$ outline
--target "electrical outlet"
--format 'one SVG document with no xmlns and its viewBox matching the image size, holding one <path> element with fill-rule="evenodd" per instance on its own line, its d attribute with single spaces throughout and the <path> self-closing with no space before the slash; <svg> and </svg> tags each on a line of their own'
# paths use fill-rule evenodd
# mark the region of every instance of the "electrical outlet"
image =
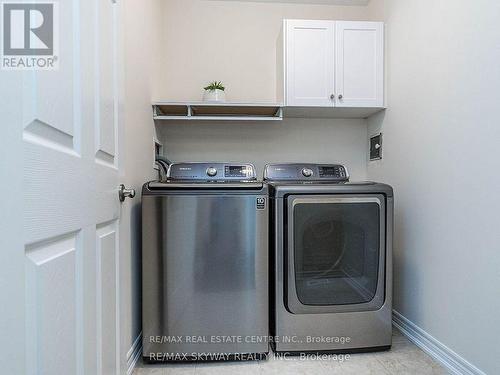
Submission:
<svg viewBox="0 0 500 375">
<path fill-rule="evenodd" d="M 382 133 L 380 133 L 371 137 L 370 138 L 370 161 L 382 159 Z"/>
</svg>

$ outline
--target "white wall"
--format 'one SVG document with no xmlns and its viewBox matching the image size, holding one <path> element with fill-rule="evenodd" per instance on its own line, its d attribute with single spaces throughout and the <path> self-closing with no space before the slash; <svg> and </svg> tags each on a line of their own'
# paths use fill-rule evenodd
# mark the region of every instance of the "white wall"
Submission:
<svg viewBox="0 0 500 375">
<path fill-rule="evenodd" d="M 202 89 L 209 81 L 220 80 L 226 85 L 227 99 L 231 101 L 275 101 L 276 67 L 276 40 L 284 18 L 338 19 L 361 20 L 380 20 L 381 16 L 377 0 L 372 0 L 369 6 L 337 6 L 231 1 L 170 0 L 165 2 L 163 18 L 163 32 L 164 40 L 161 46 L 164 53 L 162 66 L 163 74 L 158 82 L 158 87 L 155 93 L 159 99 L 180 100 L 200 100 L 203 93 Z"/>
<path fill-rule="evenodd" d="M 125 51 L 124 72 L 125 78 L 124 94 L 124 105 L 125 173 L 122 180 L 125 185 L 136 190 L 136 197 L 122 205 L 122 227 L 128 228 L 120 238 L 120 283 L 121 293 L 120 297 L 121 327 L 121 342 L 122 362 L 141 331 L 142 324 L 141 301 L 141 226 L 140 209 L 141 186 L 145 181 L 153 179 L 153 143 L 154 127 L 151 108 L 153 85 L 159 68 L 160 58 L 157 47 L 160 43 L 161 34 L 159 33 L 162 13 L 162 0 L 126 0 L 124 4 L 124 47 Z"/>
<path fill-rule="evenodd" d="M 262 178 L 263 166 L 268 162 L 340 162 L 347 165 L 353 179 L 362 180 L 366 178 L 366 148 L 367 127 L 364 120 L 353 119 L 345 120 L 313 119 L 287 119 L 282 122 L 276 121 L 269 122 L 209 123 L 182 123 L 158 125 L 159 137 L 164 140 L 167 154 L 175 161 L 235 161 L 255 163 L 259 174 Z"/>
<path fill-rule="evenodd" d="M 500 201 L 497 197 L 500 184 L 499 164 L 500 133 L 498 110 L 500 102 L 500 2 L 493 0 L 468 1 L 418 0 L 385 0 L 387 44 L 388 100 L 389 110 L 369 120 L 369 132 L 374 133 L 381 129 L 384 135 L 384 153 L 382 161 L 369 163 L 368 178 L 388 182 L 394 186 L 396 210 L 395 229 L 395 309 L 444 344 L 487 374 L 500 374 L 500 229 L 499 225 Z"/>
<path fill-rule="evenodd" d="M 336 6 L 234 1 L 170 0 L 165 3 L 163 16 L 162 67 L 155 89 L 156 100 L 201 100 L 204 86 L 211 80 L 221 80 L 226 86 L 226 94 L 229 101 L 276 102 L 276 41 L 284 18 L 380 20 L 382 15 L 378 0 L 372 0 L 368 6 Z M 219 124 L 210 123 L 158 122 L 157 126 L 160 138 L 166 146 L 167 156 L 176 161 L 207 160 L 236 160 L 254 162 L 261 173 L 263 164 L 267 162 L 285 161 L 344 162 L 353 172 L 353 179 L 364 179 L 366 175 L 366 125 L 365 120 L 287 119 L 280 123 L 271 122 L 250 124 L 227 122 Z"/>
</svg>

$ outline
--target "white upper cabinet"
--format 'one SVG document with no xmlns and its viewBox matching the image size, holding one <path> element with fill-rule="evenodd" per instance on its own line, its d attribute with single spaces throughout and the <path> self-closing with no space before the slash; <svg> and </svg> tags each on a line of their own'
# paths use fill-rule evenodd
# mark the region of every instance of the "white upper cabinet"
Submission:
<svg viewBox="0 0 500 375">
<path fill-rule="evenodd" d="M 279 90 L 283 90 L 284 105 L 288 107 L 384 107 L 384 35 L 383 22 L 332 21 L 307 20 L 284 20 L 283 38 L 278 40 L 278 74 Z"/>
<path fill-rule="evenodd" d="M 285 20 L 285 26 L 286 54 L 285 58 L 286 64 L 286 105 L 291 106 L 332 106 L 334 90 L 334 23 L 329 21 L 291 20 Z"/>
<path fill-rule="evenodd" d="M 383 22 L 364 22 L 336 21 L 335 26 L 335 51 L 336 103 L 336 107 L 382 107 L 384 103 L 384 60 L 383 56 L 384 52 Z"/>
</svg>

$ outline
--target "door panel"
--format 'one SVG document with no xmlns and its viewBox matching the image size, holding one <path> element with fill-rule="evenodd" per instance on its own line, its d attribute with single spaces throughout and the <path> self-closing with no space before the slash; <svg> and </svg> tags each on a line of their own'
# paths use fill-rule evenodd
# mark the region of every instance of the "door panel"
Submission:
<svg viewBox="0 0 500 375">
<path fill-rule="evenodd" d="M 50 71 L 39 71 L 27 72 L 24 76 L 24 95 L 23 102 L 27 104 L 23 110 L 24 131 L 23 136 L 25 140 L 58 150 L 75 154 L 79 152 L 80 131 L 79 127 L 80 123 L 75 116 L 79 105 L 79 72 L 75 64 L 79 55 L 79 46 L 74 42 L 78 35 L 78 31 L 74 25 L 79 23 L 79 15 L 74 11 L 78 9 L 78 1 L 65 1 L 59 3 L 60 18 L 60 30 L 65 30 L 69 32 L 60 32 L 60 56 L 63 60 L 58 70 Z"/>
<path fill-rule="evenodd" d="M 68 0 L 60 3 L 60 46 L 59 69 L 54 71 L 23 71 L 23 111 L 21 115 L 23 127 L 23 198 L 26 299 L 26 364 L 29 374 L 117 374 L 119 342 L 118 317 L 118 230 L 120 219 L 120 204 L 118 199 L 120 139 L 116 130 L 118 125 L 117 56 L 116 12 L 119 5 L 111 0 L 95 1 Z"/>
<path fill-rule="evenodd" d="M 333 101 L 330 97 L 334 92 L 334 22 L 328 21 L 286 20 L 286 106 L 333 106 Z"/>
<path fill-rule="evenodd" d="M 116 221 L 109 224 L 99 225 L 96 231 L 96 256 L 97 302 L 97 314 L 96 319 L 97 325 L 98 363 L 98 374 L 117 374 L 117 341 L 118 323 L 117 279 L 118 271 L 117 267 L 118 247 L 118 238 Z"/>
<path fill-rule="evenodd" d="M 77 253 L 82 251 L 78 238 L 78 234 L 73 233 L 68 235 L 31 245 L 26 247 L 26 314 L 27 367 L 28 373 L 58 374 L 75 374 L 77 362 L 77 342 L 81 339 L 79 335 L 82 322 L 78 320 L 77 307 L 81 299 L 80 274 L 77 263 Z"/>
<path fill-rule="evenodd" d="M 96 41 L 96 52 L 99 57 L 97 70 L 99 79 L 96 83 L 96 97 L 100 99 L 97 101 L 96 134 L 96 157 L 97 161 L 110 165 L 114 165 L 116 152 L 115 147 L 116 123 L 115 113 L 116 83 L 115 85 L 116 66 L 114 63 L 115 55 L 114 36 L 116 28 L 114 11 L 110 1 L 99 1 L 97 11 L 99 15 L 98 26 L 98 33 L 99 37 Z"/>
<path fill-rule="evenodd" d="M 383 23 L 375 22 L 337 21 L 335 33 L 336 61 L 335 71 L 336 75 L 336 90 L 337 98 L 343 97 L 337 100 L 336 107 L 382 107 L 384 101 L 383 82 L 384 40 Z"/>
<path fill-rule="evenodd" d="M 288 200 L 289 226 L 287 256 L 288 254 L 288 308 L 294 313 L 377 310 L 382 306 L 384 299 L 385 219 L 384 196 L 353 197 L 293 196 Z"/>
</svg>

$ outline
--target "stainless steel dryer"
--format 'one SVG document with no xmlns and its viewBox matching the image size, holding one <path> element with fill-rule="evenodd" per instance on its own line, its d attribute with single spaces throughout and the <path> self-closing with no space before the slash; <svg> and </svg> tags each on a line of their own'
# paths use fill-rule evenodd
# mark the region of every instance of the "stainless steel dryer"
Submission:
<svg viewBox="0 0 500 375">
<path fill-rule="evenodd" d="M 167 181 L 146 183 L 142 189 L 143 241 L 142 259 L 143 279 L 143 355 L 148 361 L 253 359 L 260 358 L 268 352 L 268 205 L 267 186 L 256 179 L 255 170 L 252 164 L 226 163 L 174 163 L 169 167 Z"/>
<path fill-rule="evenodd" d="M 393 189 L 388 185 L 370 182 L 350 183 L 347 170 L 343 165 L 309 164 L 273 164 L 266 166 L 264 178 L 269 183 L 272 211 L 272 274 L 274 278 L 271 282 L 271 332 L 274 337 L 274 349 L 278 352 L 346 352 L 387 349 L 391 346 L 392 272 Z"/>
</svg>

